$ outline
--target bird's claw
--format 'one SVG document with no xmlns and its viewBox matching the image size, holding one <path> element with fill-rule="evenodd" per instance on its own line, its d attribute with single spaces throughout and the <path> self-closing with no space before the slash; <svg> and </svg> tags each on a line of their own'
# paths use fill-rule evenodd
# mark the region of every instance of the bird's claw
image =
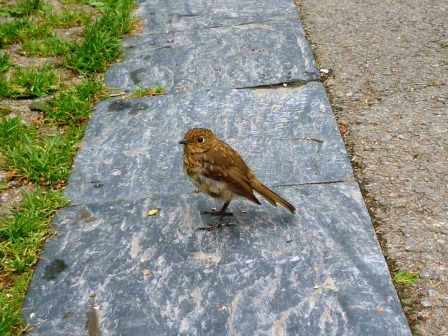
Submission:
<svg viewBox="0 0 448 336">
<path fill-rule="evenodd" d="M 235 226 L 235 224 L 230 224 L 219 222 L 218 223 L 204 227 L 200 227 L 196 229 L 198 230 L 207 231 L 213 231 L 221 227 L 226 227 Z"/>
</svg>

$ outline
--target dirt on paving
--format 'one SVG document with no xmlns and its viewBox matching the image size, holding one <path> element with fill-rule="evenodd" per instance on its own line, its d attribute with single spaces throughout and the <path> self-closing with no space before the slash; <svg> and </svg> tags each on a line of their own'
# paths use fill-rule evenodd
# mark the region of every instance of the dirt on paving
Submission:
<svg viewBox="0 0 448 336">
<path fill-rule="evenodd" d="M 391 272 L 415 271 L 420 273 L 417 284 L 396 287 L 414 335 L 448 336 L 448 38 L 448 0 L 295 0 L 319 67 L 330 71 L 324 82 L 354 167 L 356 179 L 360 184 Z"/>
</svg>

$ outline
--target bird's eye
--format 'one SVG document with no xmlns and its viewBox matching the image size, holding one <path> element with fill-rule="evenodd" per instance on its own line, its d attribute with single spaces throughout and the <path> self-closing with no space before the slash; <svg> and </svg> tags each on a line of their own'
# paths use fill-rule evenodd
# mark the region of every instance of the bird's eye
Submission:
<svg viewBox="0 0 448 336">
<path fill-rule="evenodd" d="M 203 143 L 204 142 L 204 138 L 201 136 L 200 137 L 199 136 L 197 140 L 199 143 Z"/>
</svg>

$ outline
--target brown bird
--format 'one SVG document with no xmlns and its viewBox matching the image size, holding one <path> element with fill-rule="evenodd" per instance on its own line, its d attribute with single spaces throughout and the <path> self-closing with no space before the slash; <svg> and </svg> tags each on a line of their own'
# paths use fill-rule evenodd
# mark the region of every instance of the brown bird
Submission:
<svg viewBox="0 0 448 336">
<path fill-rule="evenodd" d="M 239 154 L 230 146 L 216 137 L 211 130 L 203 128 L 192 128 L 186 132 L 183 140 L 178 143 L 184 144 L 183 169 L 200 191 L 225 202 L 220 211 L 204 212 L 202 213 L 220 217 L 218 223 L 212 226 L 198 228 L 201 230 L 206 230 L 211 231 L 219 227 L 227 225 L 222 223 L 223 216 L 232 215 L 226 211 L 231 201 L 236 197 L 241 196 L 259 205 L 262 205 L 255 196 L 253 191 L 255 191 L 265 198 L 270 204 L 276 207 L 278 202 L 292 213 L 296 211 L 295 207 L 267 187 L 255 177 L 254 173 L 246 164 Z"/>
</svg>

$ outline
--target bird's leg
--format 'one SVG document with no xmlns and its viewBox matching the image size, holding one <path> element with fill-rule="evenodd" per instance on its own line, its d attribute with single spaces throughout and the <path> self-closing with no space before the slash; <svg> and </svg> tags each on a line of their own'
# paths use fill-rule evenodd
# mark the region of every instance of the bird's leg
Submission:
<svg viewBox="0 0 448 336">
<path fill-rule="evenodd" d="M 211 225 L 206 227 L 200 227 L 196 230 L 198 230 L 212 231 L 220 227 L 227 226 L 232 226 L 235 224 L 227 224 L 222 222 L 223 217 L 226 216 L 233 216 L 233 213 L 226 213 L 226 209 L 227 209 L 231 201 L 227 201 L 223 206 L 220 211 L 204 212 L 201 214 L 209 214 L 213 216 L 219 216 L 219 220 L 218 221 L 215 225 Z"/>
<path fill-rule="evenodd" d="M 214 211 L 204 211 L 200 214 L 207 214 L 213 216 L 218 216 L 222 217 L 220 219 L 225 216 L 233 216 L 233 213 L 229 212 L 225 212 L 228 207 L 230 203 L 230 200 L 223 205 L 223 206 L 220 211 L 212 210 Z"/>
</svg>

